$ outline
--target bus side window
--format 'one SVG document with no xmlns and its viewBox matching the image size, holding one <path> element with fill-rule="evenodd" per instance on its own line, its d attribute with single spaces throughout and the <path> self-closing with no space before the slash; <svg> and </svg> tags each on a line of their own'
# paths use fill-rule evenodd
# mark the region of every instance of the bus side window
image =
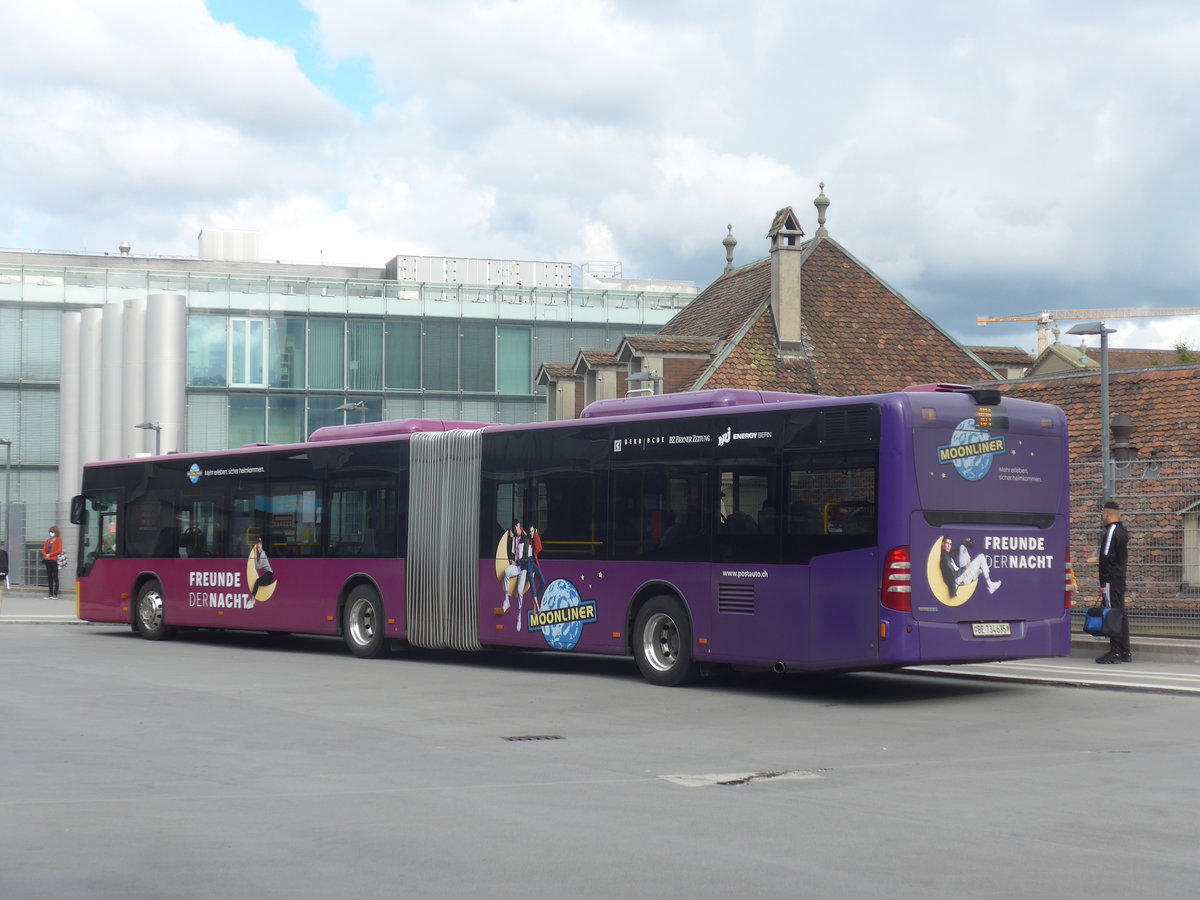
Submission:
<svg viewBox="0 0 1200 900">
<path fill-rule="evenodd" d="M 873 451 L 794 453 L 787 461 L 786 481 L 787 487 L 786 556 L 795 561 L 806 560 L 817 554 L 842 551 L 872 545 L 876 534 L 876 459 Z"/>
<path fill-rule="evenodd" d="M 146 495 L 128 505 L 127 510 L 126 548 L 130 556 L 152 558 L 170 558 L 179 556 L 179 540 L 180 530 L 173 496 L 157 497 Z"/>
<path fill-rule="evenodd" d="M 82 560 L 85 566 L 90 566 L 98 557 L 114 557 L 118 554 L 117 531 L 117 517 L 118 495 L 114 490 L 89 494 L 86 498 L 82 531 L 83 541 Z"/>
<path fill-rule="evenodd" d="M 213 526 L 212 520 L 214 504 L 209 500 L 203 499 L 200 490 L 183 490 L 180 495 L 177 522 L 179 527 L 178 546 L 178 555 L 185 558 L 195 558 L 211 555 L 210 533 Z"/>
<path fill-rule="evenodd" d="M 701 561 L 708 559 L 710 528 L 706 527 L 705 512 L 709 473 L 704 466 L 677 463 L 673 465 L 638 464 L 614 466 L 612 471 L 613 499 L 611 518 L 612 559 Z"/>
<path fill-rule="evenodd" d="M 719 472 L 719 513 L 720 523 L 715 555 L 716 562 L 773 563 L 780 561 L 776 511 L 773 498 L 777 495 L 778 475 L 777 466 L 771 462 L 748 462 L 724 465 Z"/>
<path fill-rule="evenodd" d="M 330 481 L 329 511 L 328 556 L 390 556 L 395 554 L 397 537 L 395 476 L 390 473 L 381 472 L 364 477 L 341 478 Z"/>
<path fill-rule="evenodd" d="M 271 484 L 269 546 L 268 553 L 278 557 L 310 556 L 314 554 L 319 541 L 323 517 L 322 499 L 319 492 L 311 481 L 297 481 Z M 358 537 L 361 542 L 361 528 Z"/>
<path fill-rule="evenodd" d="M 547 557 L 605 559 L 607 552 L 602 518 L 599 514 L 605 489 L 605 479 L 591 472 L 568 471 L 559 473 L 541 473 L 532 481 L 525 509 L 515 517 L 537 527 L 543 538 L 543 555 Z"/>
<path fill-rule="evenodd" d="M 225 555 L 244 558 L 248 557 L 256 539 L 260 536 L 266 538 L 266 498 L 261 494 L 236 494 L 233 499 L 232 524 L 228 538 L 230 544 Z"/>
</svg>

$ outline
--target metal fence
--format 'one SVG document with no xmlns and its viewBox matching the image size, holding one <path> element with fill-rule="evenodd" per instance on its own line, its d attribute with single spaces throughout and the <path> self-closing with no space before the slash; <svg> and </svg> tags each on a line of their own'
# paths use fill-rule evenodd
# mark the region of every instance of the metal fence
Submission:
<svg viewBox="0 0 1200 900">
<path fill-rule="evenodd" d="M 1123 522 L 1129 533 L 1129 557 L 1126 601 L 1132 635 L 1200 637 L 1200 458 L 1181 459 L 1153 459 L 1114 463 L 1114 498 L 1121 506 Z M 1072 503 L 1071 510 L 1072 558 L 1078 583 L 1074 607 L 1077 631 L 1085 608 L 1098 602 L 1099 590 L 1096 565 L 1085 561 L 1095 554 L 1101 533 L 1101 466 L 1097 461 L 1071 464 Z"/>
</svg>

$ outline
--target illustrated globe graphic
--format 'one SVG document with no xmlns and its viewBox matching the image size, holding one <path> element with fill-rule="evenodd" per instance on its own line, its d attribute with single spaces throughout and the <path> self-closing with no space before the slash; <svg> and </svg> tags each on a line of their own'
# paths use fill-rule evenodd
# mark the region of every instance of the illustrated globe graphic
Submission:
<svg viewBox="0 0 1200 900">
<path fill-rule="evenodd" d="M 547 586 L 540 603 L 542 610 L 557 609 L 580 605 L 581 599 L 576 587 L 569 581 L 564 579 L 556 579 Z M 550 647 L 557 650 L 572 650 L 580 640 L 584 622 L 573 622 L 542 626 L 542 633 Z"/>
<path fill-rule="evenodd" d="M 954 460 L 953 464 L 960 475 L 968 481 L 977 481 L 986 476 L 990 469 L 992 462 L 992 454 L 983 454 L 978 456 L 969 457 Z M 951 437 L 951 446 L 955 446 L 989 440 L 992 436 L 988 432 L 977 428 L 974 419 L 966 419 L 957 426 Z"/>
</svg>

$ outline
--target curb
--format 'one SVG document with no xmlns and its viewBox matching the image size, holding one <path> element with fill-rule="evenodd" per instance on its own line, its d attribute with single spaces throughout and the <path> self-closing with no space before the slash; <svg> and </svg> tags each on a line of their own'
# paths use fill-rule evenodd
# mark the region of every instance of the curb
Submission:
<svg viewBox="0 0 1200 900">
<path fill-rule="evenodd" d="M 1149 637 L 1139 638 L 1135 636 L 1131 638 L 1131 652 L 1135 660 L 1141 657 L 1149 657 L 1157 661 L 1189 663 L 1200 662 L 1200 640 L 1183 638 L 1159 638 Z M 1107 651 L 1110 642 L 1105 638 L 1098 638 L 1088 635 L 1073 635 L 1071 645 L 1072 657 L 1077 656 L 1083 658 L 1100 655 Z"/>
</svg>

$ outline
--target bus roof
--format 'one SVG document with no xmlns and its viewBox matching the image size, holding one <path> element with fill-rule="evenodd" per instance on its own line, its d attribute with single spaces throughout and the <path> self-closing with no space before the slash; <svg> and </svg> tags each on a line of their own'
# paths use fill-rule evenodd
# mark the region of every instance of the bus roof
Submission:
<svg viewBox="0 0 1200 900">
<path fill-rule="evenodd" d="M 718 389 L 647 396 L 638 396 L 595 401 L 583 409 L 579 418 L 592 418 L 637 415 L 641 413 L 655 413 L 722 408 L 813 400 L 830 399 L 822 395 L 776 392 L 742 389 Z"/>
<path fill-rule="evenodd" d="M 404 419 L 321 427 L 314 431 L 309 438 L 309 442 L 342 441 L 364 438 L 407 435 L 419 432 L 442 432 L 454 430 L 476 430 L 484 427 L 484 423 L 460 421 L 423 419 Z"/>
<path fill-rule="evenodd" d="M 808 406 L 813 404 L 838 406 L 866 402 L 915 403 L 919 396 L 933 394 L 965 394 L 978 404 L 1003 404 L 1022 418 L 1046 414 L 1036 411 L 1051 408 L 1048 404 L 1005 396 L 994 388 L 980 389 L 965 385 L 928 384 L 910 386 L 899 391 L 848 397 L 741 389 L 722 389 L 600 400 L 588 405 L 576 420 L 556 420 L 527 423 L 485 423 L 466 421 L 417 418 L 327 426 L 316 429 L 306 441 L 294 443 L 256 443 L 222 450 L 190 451 L 165 456 L 190 458 L 234 455 L 238 453 L 300 450 L 313 444 L 330 443 L 377 442 L 389 439 L 406 439 L 417 433 L 436 433 L 457 430 L 499 432 L 552 429 L 574 422 L 596 424 L 621 419 L 656 418 L 660 416 L 686 418 L 709 411 L 717 413 L 781 405 Z M 159 458 L 147 454 L 132 458 L 96 461 L 85 463 L 85 468 L 143 462 Z"/>
</svg>

